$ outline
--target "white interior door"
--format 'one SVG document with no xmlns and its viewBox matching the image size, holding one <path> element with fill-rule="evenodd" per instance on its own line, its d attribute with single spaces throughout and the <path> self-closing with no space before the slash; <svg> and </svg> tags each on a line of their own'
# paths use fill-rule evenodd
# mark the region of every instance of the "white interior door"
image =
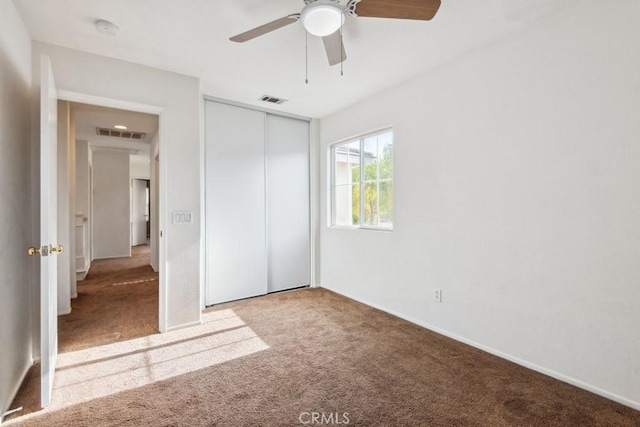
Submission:
<svg viewBox="0 0 640 427">
<path fill-rule="evenodd" d="M 147 194 L 147 184 L 146 180 L 134 179 L 132 181 L 132 210 L 131 231 L 132 235 L 131 240 L 132 241 L 131 245 L 136 246 L 146 244 L 147 238 L 147 202 L 146 198 Z"/>
<path fill-rule="evenodd" d="M 267 183 L 266 187 L 267 201 L 267 255 L 268 291 L 272 292 L 304 286 L 310 284 L 310 225 L 309 206 L 310 202 L 309 189 L 309 122 L 300 120 L 268 114 L 266 124 L 266 145 Z"/>
<path fill-rule="evenodd" d="M 40 127 L 41 136 L 40 141 L 40 154 L 41 158 L 40 173 L 40 220 L 41 296 L 41 404 L 43 408 L 50 403 L 57 355 L 58 340 L 57 329 L 57 259 L 56 255 L 61 249 L 57 244 L 57 93 L 49 57 L 42 55 L 41 60 L 41 75 L 40 112 L 41 116 Z"/>
<path fill-rule="evenodd" d="M 266 294 L 266 289 L 265 160 L 264 151 L 265 113 L 215 102 L 206 101 L 205 167 L 206 171 L 206 305 Z"/>
</svg>

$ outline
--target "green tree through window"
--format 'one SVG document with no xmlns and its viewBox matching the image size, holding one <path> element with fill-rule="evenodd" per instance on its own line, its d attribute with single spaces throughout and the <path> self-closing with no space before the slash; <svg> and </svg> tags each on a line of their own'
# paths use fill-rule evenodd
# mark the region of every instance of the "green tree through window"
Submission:
<svg viewBox="0 0 640 427">
<path fill-rule="evenodd" d="M 393 212 L 393 135 L 391 129 L 378 133 L 367 135 L 359 139 L 337 144 L 332 147 L 333 167 L 333 224 L 343 226 L 392 229 Z"/>
</svg>

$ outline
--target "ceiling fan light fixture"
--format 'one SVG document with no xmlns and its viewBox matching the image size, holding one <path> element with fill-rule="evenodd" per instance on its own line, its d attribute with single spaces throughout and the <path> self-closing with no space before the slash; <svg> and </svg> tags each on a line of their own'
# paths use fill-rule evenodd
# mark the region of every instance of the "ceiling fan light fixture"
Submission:
<svg viewBox="0 0 640 427">
<path fill-rule="evenodd" d="M 323 2 L 321 0 L 308 4 L 301 13 L 301 20 L 306 31 L 315 36 L 324 37 L 334 33 L 341 27 L 345 19 L 344 11 L 339 5 L 333 2 Z"/>
</svg>

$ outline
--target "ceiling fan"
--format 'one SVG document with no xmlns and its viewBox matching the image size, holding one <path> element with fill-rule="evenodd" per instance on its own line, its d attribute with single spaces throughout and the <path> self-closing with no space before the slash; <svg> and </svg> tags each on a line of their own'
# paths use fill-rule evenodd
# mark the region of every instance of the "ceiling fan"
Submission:
<svg viewBox="0 0 640 427">
<path fill-rule="evenodd" d="M 303 26 L 308 33 L 315 36 L 322 37 L 330 66 L 335 65 L 345 61 L 346 57 L 341 30 L 345 20 L 345 16 L 403 19 L 416 20 L 429 20 L 434 17 L 440 6 L 442 0 L 348 0 L 342 5 L 340 0 L 303 0 L 305 5 L 301 12 L 288 15 L 230 38 L 231 41 L 242 43 L 263 35 L 301 20 Z"/>
</svg>

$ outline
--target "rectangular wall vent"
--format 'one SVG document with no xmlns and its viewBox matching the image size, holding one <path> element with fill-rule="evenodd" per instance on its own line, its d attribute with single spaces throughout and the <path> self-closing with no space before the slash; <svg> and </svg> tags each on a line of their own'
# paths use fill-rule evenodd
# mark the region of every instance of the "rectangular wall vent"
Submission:
<svg viewBox="0 0 640 427">
<path fill-rule="evenodd" d="M 141 132 L 127 131 L 123 131 L 115 129 L 101 128 L 96 128 L 97 134 L 101 136 L 116 137 L 120 138 L 136 140 L 143 140 L 147 134 Z"/>
<path fill-rule="evenodd" d="M 263 95 L 260 99 L 262 101 L 274 104 L 281 104 L 287 101 L 286 99 L 279 98 L 267 95 Z"/>
</svg>

